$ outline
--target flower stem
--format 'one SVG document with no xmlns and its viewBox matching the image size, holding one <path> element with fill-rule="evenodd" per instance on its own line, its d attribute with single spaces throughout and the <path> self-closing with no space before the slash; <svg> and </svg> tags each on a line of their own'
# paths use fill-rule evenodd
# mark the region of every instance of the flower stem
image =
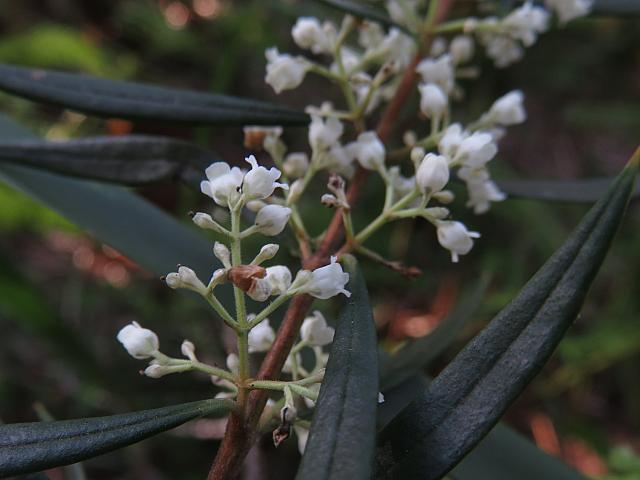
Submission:
<svg viewBox="0 0 640 480">
<path fill-rule="evenodd" d="M 238 326 L 237 333 L 237 341 L 239 364 L 239 375 L 241 382 L 249 377 L 248 331 L 247 326 L 247 317 L 244 293 L 241 289 L 234 285 L 234 294 L 236 309 L 236 322 Z M 242 265 L 240 225 L 241 221 L 240 217 L 241 211 L 241 206 L 239 205 L 231 210 L 231 224 L 232 228 L 231 253 L 232 266 L 237 266 Z"/>
</svg>

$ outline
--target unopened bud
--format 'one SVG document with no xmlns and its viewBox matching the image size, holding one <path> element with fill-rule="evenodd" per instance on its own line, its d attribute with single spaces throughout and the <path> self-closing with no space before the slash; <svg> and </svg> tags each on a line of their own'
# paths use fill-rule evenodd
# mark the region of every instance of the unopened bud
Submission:
<svg viewBox="0 0 640 480">
<path fill-rule="evenodd" d="M 184 340 L 181 346 L 181 353 L 186 357 L 193 361 L 197 361 L 197 359 L 195 355 L 195 346 L 192 342 L 188 340 Z"/>
<path fill-rule="evenodd" d="M 304 182 L 301 178 L 291 183 L 289 193 L 287 199 L 287 204 L 292 204 L 296 203 L 299 199 L 301 195 L 304 190 Z"/>
<path fill-rule="evenodd" d="M 277 253 L 279 249 L 279 244 L 267 244 L 263 246 L 258 254 L 251 263 L 251 264 L 255 265 L 259 265 L 264 262 L 273 258 Z"/>
<path fill-rule="evenodd" d="M 227 278 L 227 271 L 224 267 L 219 269 L 215 270 L 213 274 L 207 287 L 210 291 L 218 285 L 226 282 Z"/>
<path fill-rule="evenodd" d="M 437 200 L 438 201 L 443 204 L 449 204 L 451 203 L 455 200 L 455 196 L 453 192 L 449 190 L 442 190 L 442 191 L 435 193 L 432 198 Z"/>
<path fill-rule="evenodd" d="M 424 148 L 420 147 L 414 147 L 411 151 L 410 156 L 411 160 L 414 164 L 416 167 L 416 171 L 424 158 L 426 154 Z"/>
<path fill-rule="evenodd" d="M 172 372 L 165 366 L 160 365 L 155 363 L 151 363 L 142 373 L 146 376 L 153 378 L 159 378 Z"/>
<path fill-rule="evenodd" d="M 302 152 L 290 153 L 292 154 L 287 155 L 283 163 L 283 168 L 284 172 L 287 176 L 292 178 L 296 178 L 304 176 L 309 167 L 309 160 L 307 154 Z"/>
<path fill-rule="evenodd" d="M 215 242 L 213 252 L 214 250 L 214 255 L 218 258 L 225 268 L 231 268 L 231 255 L 229 250 L 227 246 L 219 242 Z"/>
<path fill-rule="evenodd" d="M 412 147 L 417 143 L 417 136 L 414 130 L 407 130 L 403 135 L 403 142 L 405 146 Z"/>
<path fill-rule="evenodd" d="M 192 290 L 202 294 L 206 291 L 206 288 L 192 269 L 184 266 L 179 266 L 177 272 L 169 273 L 165 278 L 165 282 L 169 287 L 174 289 L 183 288 Z"/>
<path fill-rule="evenodd" d="M 210 229 L 220 233 L 224 232 L 219 224 L 213 220 L 213 218 L 209 214 L 198 212 L 193 215 L 192 220 L 198 227 L 205 229 Z"/>
<path fill-rule="evenodd" d="M 248 202 L 247 202 L 246 206 L 249 210 L 253 212 L 257 212 L 267 205 L 266 203 L 260 200 L 253 200 Z"/>
</svg>

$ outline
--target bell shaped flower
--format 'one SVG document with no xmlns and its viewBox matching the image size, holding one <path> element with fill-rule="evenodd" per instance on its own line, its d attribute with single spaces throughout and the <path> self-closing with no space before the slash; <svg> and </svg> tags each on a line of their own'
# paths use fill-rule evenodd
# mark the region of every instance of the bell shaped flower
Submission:
<svg viewBox="0 0 640 480">
<path fill-rule="evenodd" d="M 337 143 L 344 130 L 344 126 L 340 120 L 334 117 L 329 117 L 325 119 L 317 115 L 311 115 L 311 121 L 308 134 L 309 143 L 314 150 L 325 150 L 330 148 Z"/>
<path fill-rule="evenodd" d="M 537 35 L 548 30 L 550 15 L 544 8 L 535 6 L 531 2 L 527 1 L 521 6 L 513 11 L 502 20 L 501 24 L 502 30 L 506 32 L 509 36 L 522 42 L 525 47 L 533 45 L 537 39 Z"/>
<path fill-rule="evenodd" d="M 151 330 L 143 328 L 135 321 L 121 329 L 117 335 L 117 339 L 124 347 L 131 356 L 137 359 L 144 359 L 153 357 L 155 353 L 159 351 L 159 340 L 156 334 Z"/>
<path fill-rule="evenodd" d="M 280 54 L 276 48 L 271 48 L 266 50 L 265 55 L 267 59 L 266 75 L 265 80 L 274 90 L 278 94 L 285 90 L 297 88 L 301 83 L 310 67 L 309 61 L 301 57 L 293 57 L 287 54 Z"/>
<path fill-rule="evenodd" d="M 467 35 L 457 35 L 452 40 L 449 46 L 449 51 L 454 65 L 458 65 L 469 61 L 473 57 L 474 51 L 474 42 L 472 37 Z"/>
<path fill-rule="evenodd" d="M 263 234 L 269 236 L 274 236 L 280 234 L 284 229 L 291 215 L 292 211 L 290 208 L 278 205 L 267 205 L 258 211 L 256 216 L 255 223 L 258 231 Z"/>
<path fill-rule="evenodd" d="M 471 232 L 466 229 L 465 225 L 457 221 L 437 221 L 437 235 L 439 243 L 446 249 L 450 251 L 452 262 L 458 262 L 459 255 L 466 255 L 473 247 L 473 238 L 480 238 L 480 234 L 476 232 Z"/>
<path fill-rule="evenodd" d="M 444 188 L 448 182 L 450 176 L 448 163 L 446 157 L 430 153 L 425 156 L 416 172 L 416 182 L 424 194 L 430 194 L 438 192 Z"/>
<path fill-rule="evenodd" d="M 424 83 L 433 83 L 439 86 L 446 95 L 450 94 L 453 90 L 455 83 L 455 72 L 451 56 L 449 54 L 445 54 L 436 59 L 428 58 L 423 59 L 416 67 L 416 72 L 419 73 Z"/>
<path fill-rule="evenodd" d="M 225 162 L 215 162 L 204 171 L 208 180 L 202 181 L 200 185 L 202 193 L 212 198 L 219 206 L 227 207 L 237 201 L 240 196 L 240 189 L 243 181 L 244 173 L 237 167 L 232 168 Z"/>
<path fill-rule="evenodd" d="M 545 0 L 545 5 L 556 13 L 561 24 L 564 24 L 569 21 L 582 16 L 588 15 L 593 6 L 593 0 Z"/>
<path fill-rule="evenodd" d="M 271 284 L 271 295 L 280 295 L 286 292 L 292 284 L 292 276 L 290 270 L 285 266 L 278 265 L 266 268 L 266 276 L 263 278 Z"/>
<path fill-rule="evenodd" d="M 357 141 L 349 144 L 348 148 L 352 156 L 356 158 L 362 167 L 371 170 L 376 170 L 383 167 L 386 153 L 384 145 L 380 140 L 374 131 L 369 131 L 363 133 L 358 136 Z"/>
<path fill-rule="evenodd" d="M 522 123 L 526 120 L 526 113 L 523 104 L 523 94 L 520 90 L 512 91 L 497 99 L 493 104 L 488 112 L 482 117 L 481 121 L 483 120 L 497 125 L 506 126 Z"/>
<path fill-rule="evenodd" d="M 248 339 L 249 351 L 250 353 L 263 352 L 268 351 L 275 340 L 275 330 L 270 326 L 269 319 L 266 319 L 249 331 Z"/>
<path fill-rule="evenodd" d="M 478 132 L 470 133 L 463 131 L 460 124 L 453 124 L 446 129 L 444 134 L 438 144 L 439 151 L 448 158 L 450 166 L 467 166 L 477 168 L 482 167 L 494 157 L 497 152 L 497 147 L 492 136 L 488 133 L 484 132 Z"/>
<path fill-rule="evenodd" d="M 326 320 L 320 311 L 314 311 L 312 315 L 304 319 L 300 332 L 301 339 L 311 346 L 323 346 L 332 343 L 335 331 L 332 327 L 328 326 Z"/>
<path fill-rule="evenodd" d="M 300 17 L 292 29 L 292 36 L 296 44 L 301 48 L 310 50 L 315 54 L 330 53 L 336 40 L 336 30 L 334 25 L 329 22 L 325 22 L 322 26 L 315 17 Z"/>
<path fill-rule="evenodd" d="M 432 83 L 428 83 L 418 86 L 421 98 L 420 103 L 420 111 L 429 118 L 439 118 L 443 116 L 447 108 L 448 102 L 447 96 L 437 84 Z"/>
<path fill-rule="evenodd" d="M 273 167 L 268 170 L 264 167 L 258 165 L 255 156 L 251 155 L 245 159 L 252 167 L 244 176 L 242 183 L 242 191 L 245 201 L 264 199 L 272 195 L 276 188 L 288 189 L 288 185 L 281 183 L 275 181 L 280 178 L 281 173 L 278 169 Z"/>
<path fill-rule="evenodd" d="M 352 294 L 344 288 L 349 280 L 349 274 L 343 271 L 341 266 L 337 261 L 337 257 L 333 256 L 331 260 L 330 264 L 303 275 L 302 276 L 300 271 L 294 284 L 301 283 L 299 293 L 306 293 L 320 299 L 327 299 L 342 293 L 348 297 Z"/>
</svg>

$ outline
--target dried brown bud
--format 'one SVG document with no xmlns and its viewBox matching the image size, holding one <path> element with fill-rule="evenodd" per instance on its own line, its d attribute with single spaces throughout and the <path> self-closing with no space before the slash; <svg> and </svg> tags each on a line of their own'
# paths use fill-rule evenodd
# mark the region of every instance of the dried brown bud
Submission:
<svg viewBox="0 0 640 480">
<path fill-rule="evenodd" d="M 290 436 L 291 428 L 291 424 L 283 424 L 276 428 L 273 432 L 273 441 L 276 448 Z"/>
<path fill-rule="evenodd" d="M 229 269 L 227 276 L 228 280 L 243 291 L 248 292 L 254 285 L 256 279 L 263 279 L 266 275 L 266 269 L 258 265 L 241 265 Z"/>
<path fill-rule="evenodd" d="M 263 151 L 264 140 L 268 132 L 264 129 L 259 127 L 252 128 L 248 127 L 244 129 L 244 147 L 249 150 L 254 151 Z"/>
</svg>

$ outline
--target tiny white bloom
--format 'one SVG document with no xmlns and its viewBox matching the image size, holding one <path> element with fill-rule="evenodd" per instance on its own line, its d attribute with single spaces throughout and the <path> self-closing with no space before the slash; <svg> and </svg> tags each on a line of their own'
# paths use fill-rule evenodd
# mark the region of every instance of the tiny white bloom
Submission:
<svg viewBox="0 0 640 480">
<path fill-rule="evenodd" d="M 430 153 L 425 156 L 416 172 L 416 181 L 421 190 L 426 194 L 430 194 L 435 193 L 441 190 L 445 187 L 449 180 L 450 175 L 448 162 L 445 156 Z"/>
<path fill-rule="evenodd" d="M 309 165 L 309 159 L 306 153 L 302 152 L 296 152 L 287 155 L 283 163 L 283 168 L 284 172 L 288 177 L 295 178 L 301 177 L 305 174 L 308 169 Z"/>
<path fill-rule="evenodd" d="M 303 292 L 320 299 L 327 299 L 342 293 L 348 297 L 352 294 L 344 288 L 349 280 L 349 274 L 343 271 L 341 266 L 337 261 L 337 257 L 333 256 L 330 264 L 315 270 L 310 275 L 301 290 Z"/>
<path fill-rule="evenodd" d="M 523 104 L 523 92 L 516 90 L 508 93 L 499 98 L 495 101 L 486 115 L 485 119 L 497 124 L 504 126 L 519 124 L 525 121 L 526 117 L 526 113 Z"/>
<path fill-rule="evenodd" d="M 400 70 L 406 68 L 410 63 L 415 53 L 416 49 L 415 39 L 407 35 L 397 28 L 393 26 L 375 51 L 375 54 L 394 62 L 396 67 Z"/>
<path fill-rule="evenodd" d="M 556 13 L 561 24 L 564 24 L 569 21 L 582 16 L 588 15 L 593 6 L 593 0 L 545 0 L 545 5 Z"/>
<path fill-rule="evenodd" d="M 444 93 L 449 94 L 452 92 L 454 86 L 455 74 L 452 59 L 449 54 L 445 54 L 436 59 L 426 58 L 424 59 L 417 65 L 416 70 L 420 75 L 424 83 L 435 83 L 442 89 Z"/>
<path fill-rule="evenodd" d="M 373 50 L 383 41 L 385 34 L 381 25 L 377 23 L 369 21 L 361 21 L 358 27 L 358 43 L 364 48 L 368 50 Z"/>
<path fill-rule="evenodd" d="M 266 276 L 263 278 L 271 284 L 271 291 L 272 295 L 280 295 L 286 292 L 292 284 L 292 276 L 290 270 L 285 266 L 277 265 L 266 268 Z"/>
<path fill-rule="evenodd" d="M 429 83 L 425 84 L 421 84 L 419 87 L 421 97 L 420 104 L 420 111 L 429 118 L 439 118 L 443 116 L 447 108 L 448 102 L 447 96 L 437 84 L 433 83 Z"/>
<path fill-rule="evenodd" d="M 356 142 L 352 142 L 348 147 L 361 166 L 370 170 L 375 170 L 382 167 L 384 163 L 386 151 L 384 145 L 380 140 L 374 131 L 368 131 L 359 135 Z"/>
<path fill-rule="evenodd" d="M 137 359 L 144 359 L 152 357 L 159 349 L 159 340 L 156 334 L 152 331 L 142 327 L 136 322 L 132 322 L 131 324 L 127 325 L 120 330 L 117 335 L 117 339 L 124 347 L 131 356 Z"/>
<path fill-rule="evenodd" d="M 268 351 L 275 340 L 275 332 L 271 326 L 268 319 L 266 319 L 249 331 L 248 337 L 249 351 L 251 353 Z"/>
<path fill-rule="evenodd" d="M 316 115 L 311 115 L 311 121 L 308 133 L 309 143 L 314 150 L 325 150 L 335 145 L 345 129 L 341 121 L 334 117 L 330 117 L 325 120 L 321 117 Z"/>
<path fill-rule="evenodd" d="M 503 201 L 506 196 L 490 178 L 488 171 L 485 169 L 475 169 L 464 167 L 458 171 L 458 176 L 465 181 L 469 198 L 465 206 L 473 208 L 475 214 L 480 214 L 485 213 L 489 210 L 491 202 Z"/>
<path fill-rule="evenodd" d="M 312 315 L 305 318 L 301 327 L 300 334 L 302 340 L 313 346 L 323 346 L 332 343 L 335 331 L 332 327 L 328 326 L 326 320 L 320 311 L 314 311 Z"/>
<path fill-rule="evenodd" d="M 470 134 L 462 129 L 459 124 L 453 124 L 446 129 L 438 144 L 439 152 L 449 158 L 449 165 L 459 165 L 470 166 L 476 168 L 482 167 L 496 155 L 497 151 L 497 147 L 492 136 L 484 132 L 475 132 Z"/>
<path fill-rule="evenodd" d="M 458 65 L 467 62 L 473 57 L 474 51 L 474 42 L 472 37 L 467 35 L 459 35 L 454 37 L 449 47 L 449 50 L 453 64 Z"/>
<path fill-rule="evenodd" d="M 502 35 L 486 34 L 479 37 L 486 49 L 487 56 L 493 60 L 496 67 L 500 68 L 504 68 L 520 60 L 524 55 L 524 50 L 515 40 L 507 36 Z"/>
<path fill-rule="evenodd" d="M 222 243 L 215 241 L 213 251 L 217 259 L 218 258 L 225 268 L 231 268 L 231 255 L 230 251 L 228 247 Z"/>
<path fill-rule="evenodd" d="M 258 228 L 258 231 L 263 234 L 269 236 L 274 236 L 280 234 L 284 229 L 291 215 L 292 211 L 290 208 L 277 205 L 267 205 L 260 210 L 256 215 L 255 224 Z"/>
<path fill-rule="evenodd" d="M 219 205 L 225 207 L 236 202 L 240 195 L 240 188 L 242 184 L 244 173 L 237 167 L 232 168 L 225 162 L 215 162 L 204 171 L 208 180 L 202 181 L 200 185 L 202 193 L 211 197 Z"/>
<path fill-rule="evenodd" d="M 322 155 L 322 160 L 321 162 L 324 168 L 337 173 L 347 178 L 351 178 L 353 175 L 355 170 L 353 165 L 354 161 L 354 157 L 350 151 L 345 147 L 337 143 L 329 150 Z"/>
<path fill-rule="evenodd" d="M 502 20 L 502 27 L 512 38 L 520 40 L 526 47 L 533 45 L 537 39 L 537 35 L 546 31 L 549 27 L 549 13 L 543 8 L 535 6 L 529 2 L 525 2 L 522 6 L 514 10 Z"/>
<path fill-rule="evenodd" d="M 267 300 L 272 294 L 272 288 L 270 282 L 263 278 L 255 278 L 250 287 L 246 292 L 248 296 L 254 300 L 259 302 L 263 302 Z"/>
<path fill-rule="evenodd" d="M 230 353 L 226 358 L 226 363 L 227 367 L 232 373 L 237 374 L 238 374 L 239 368 L 239 359 L 238 355 L 234 353 Z"/>
<path fill-rule="evenodd" d="M 314 54 L 329 53 L 332 51 L 333 44 L 335 41 L 335 27 L 327 21 L 323 26 L 315 17 L 300 17 L 292 29 L 292 36 L 296 44 L 301 48 L 311 50 Z"/>
<path fill-rule="evenodd" d="M 310 66 L 309 62 L 305 59 L 301 57 L 293 57 L 287 54 L 279 54 L 277 48 L 271 48 L 266 50 L 265 55 L 268 61 L 266 69 L 266 74 L 265 81 L 273 88 L 276 93 L 280 93 L 284 90 L 293 89 L 299 86 L 302 82 Z"/>
<path fill-rule="evenodd" d="M 384 403 L 385 401 L 385 397 L 383 393 L 382 392 L 378 392 L 378 403 Z"/>
<path fill-rule="evenodd" d="M 440 244 L 451 252 L 451 258 L 453 263 L 458 262 L 459 255 L 465 255 L 473 248 L 473 238 L 479 238 L 480 234 L 476 232 L 471 232 L 466 229 L 465 225 L 457 221 L 438 221 L 437 226 L 437 236 Z"/>
<path fill-rule="evenodd" d="M 251 155 L 245 159 L 252 167 L 244 176 L 242 184 L 242 192 L 246 201 L 264 199 L 272 195 L 276 188 L 288 189 L 288 185 L 275 181 L 281 177 L 281 173 L 277 168 L 273 167 L 268 170 L 264 167 L 258 165 L 255 156 Z"/>
<path fill-rule="evenodd" d="M 168 286 L 173 289 L 183 288 L 192 290 L 202 294 L 207 289 L 193 270 L 185 266 L 179 266 L 178 271 L 170 273 L 165 277 L 165 281 Z"/>
</svg>

